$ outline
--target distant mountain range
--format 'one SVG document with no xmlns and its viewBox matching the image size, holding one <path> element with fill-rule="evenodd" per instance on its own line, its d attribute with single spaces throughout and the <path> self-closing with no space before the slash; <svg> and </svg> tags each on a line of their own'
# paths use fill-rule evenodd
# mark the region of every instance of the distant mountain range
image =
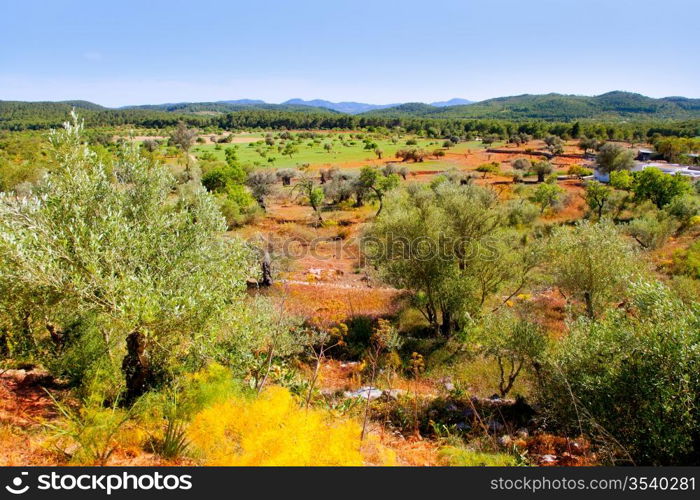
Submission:
<svg viewBox="0 0 700 500">
<path fill-rule="evenodd" d="M 331 112 L 370 116 L 494 119 L 539 119 L 557 121 L 588 118 L 605 119 L 649 118 L 674 119 L 700 118 L 700 100 L 681 97 L 652 98 L 639 94 L 620 91 L 613 91 L 596 96 L 567 95 L 554 93 L 538 95 L 528 94 L 495 98 L 477 102 L 457 98 L 428 104 L 419 102 L 386 104 L 380 105 L 355 102 L 334 102 L 318 99 L 311 100 L 291 99 L 280 104 L 269 104 L 259 100 L 246 99 L 205 103 L 185 103 L 139 106 L 129 106 L 121 109 L 150 109 L 174 112 L 228 112 L 254 108 L 293 111 L 327 110 Z"/>
<path fill-rule="evenodd" d="M 319 99 L 307 100 L 296 98 L 284 102 L 283 105 L 300 105 L 324 108 L 343 113 L 352 114 L 358 114 L 371 111 L 383 109 L 394 108 L 401 105 L 401 103 L 387 104 L 371 104 L 356 102 L 333 102 Z M 430 103 L 430 106 L 437 107 L 441 107 L 457 105 L 466 105 L 474 102 L 464 99 L 458 98 L 454 98 L 448 101 L 443 101 Z"/>
<path fill-rule="evenodd" d="M 245 111 L 265 110 L 269 111 L 334 115 L 348 114 L 366 117 L 450 119 L 486 119 L 567 121 L 582 119 L 592 119 L 616 121 L 625 120 L 700 119 L 700 99 L 681 97 L 653 98 L 630 92 L 614 91 L 596 96 L 566 95 L 562 94 L 522 95 L 497 98 L 476 102 L 459 99 L 429 103 L 401 103 L 380 105 L 354 102 L 334 102 L 318 99 L 312 100 L 292 99 L 280 104 L 270 104 L 261 100 L 247 99 L 207 102 L 185 102 L 108 108 L 86 101 L 77 100 L 54 102 L 0 101 L 0 128 L 12 128 L 15 124 L 45 126 L 61 122 L 73 106 L 87 113 L 106 117 L 102 121 L 109 122 L 105 115 L 120 116 L 117 123 L 127 123 L 135 116 L 144 117 L 150 112 L 209 115 Z"/>
</svg>

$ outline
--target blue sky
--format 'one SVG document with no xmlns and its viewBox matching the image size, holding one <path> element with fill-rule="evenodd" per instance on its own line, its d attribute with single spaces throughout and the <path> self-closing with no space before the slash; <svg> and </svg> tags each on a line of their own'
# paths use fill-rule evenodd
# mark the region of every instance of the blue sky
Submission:
<svg viewBox="0 0 700 500">
<path fill-rule="evenodd" d="M 698 0 L 585 0 L 502 0 L 498 1 L 328 0 L 164 1 L 0 0 L 0 100 L 49 100 L 84 99 L 110 106 L 150 103 L 258 98 L 277 103 L 293 97 L 385 103 L 442 100 L 455 97 L 477 100 L 506 95 L 555 92 L 593 95 L 612 90 L 628 90 L 656 97 L 672 95 L 700 97 L 700 38 L 697 27 L 700 11 Z"/>
</svg>

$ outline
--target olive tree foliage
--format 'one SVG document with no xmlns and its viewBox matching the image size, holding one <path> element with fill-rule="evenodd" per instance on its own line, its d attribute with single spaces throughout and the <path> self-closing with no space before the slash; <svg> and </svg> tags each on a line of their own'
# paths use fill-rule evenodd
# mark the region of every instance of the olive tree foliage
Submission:
<svg viewBox="0 0 700 500">
<path fill-rule="evenodd" d="M 545 182 L 545 177 L 553 172 L 553 167 L 551 163 L 547 161 L 539 161 L 531 165 L 531 171 L 537 175 L 537 182 Z"/>
<path fill-rule="evenodd" d="M 379 216 L 383 209 L 383 201 L 386 194 L 397 186 L 400 180 L 399 175 L 387 171 L 388 175 L 384 175 L 380 169 L 367 166 L 362 168 L 357 181 L 359 189 L 363 189 L 371 193 L 378 200 L 379 206 L 376 215 Z"/>
<path fill-rule="evenodd" d="M 628 291 L 629 300 L 626 307 L 610 309 L 598 320 L 581 317 L 571 325 L 569 334 L 554 347 L 543 369 L 546 373 L 542 380 L 539 397 L 549 421 L 562 432 L 578 434 L 582 432 L 593 437 L 610 451 L 610 458 L 631 461 L 639 465 L 698 465 L 700 461 L 700 311 L 697 302 L 686 304 L 658 281 L 648 282 L 642 280 L 631 282 Z"/>
<path fill-rule="evenodd" d="M 185 156 L 186 166 L 186 170 L 185 175 L 189 178 L 191 175 L 191 160 L 189 152 L 197 136 L 197 130 L 188 128 L 184 122 L 180 121 L 177 126 L 177 127 L 170 137 L 170 142 L 180 148 L 183 152 Z"/>
<path fill-rule="evenodd" d="M 302 197 L 307 201 L 312 208 L 319 224 L 323 221 L 321 210 L 325 199 L 325 194 L 324 189 L 320 186 L 315 185 L 313 178 L 307 175 L 302 175 L 294 188 L 299 194 Z"/>
<path fill-rule="evenodd" d="M 631 169 L 634 165 L 634 152 L 617 144 L 611 143 L 606 143 L 599 148 L 596 160 L 598 170 L 604 173 L 610 173 L 612 172 Z"/>
<path fill-rule="evenodd" d="M 480 326 L 477 330 L 477 335 L 482 355 L 495 359 L 499 369 L 499 393 L 502 398 L 506 397 L 523 371 L 530 370 L 536 372 L 544 356 L 547 345 L 547 335 L 538 325 L 520 317 L 509 310 L 504 309 L 500 312 L 485 316 Z"/>
<path fill-rule="evenodd" d="M 541 184 L 535 189 L 530 198 L 532 202 L 540 206 L 540 214 L 543 214 L 549 207 L 553 208 L 560 204 L 561 196 L 566 191 L 555 183 L 546 182 Z"/>
<path fill-rule="evenodd" d="M 171 136 L 170 141 L 181 149 L 186 155 L 192 146 L 197 135 L 197 130 L 188 128 L 184 122 L 180 121 Z"/>
<path fill-rule="evenodd" d="M 595 224 L 585 221 L 580 222 L 574 227 L 559 227 L 555 229 L 549 243 L 550 259 L 548 265 L 553 283 L 559 287 L 568 299 L 572 297 L 583 301 L 587 316 L 595 317 L 609 301 L 624 298 L 624 290 L 630 279 L 640 266 L 640 261 L 635 255 L 634 249 L 609 219 Z"/>
<path fill-rule="evenodd" d="M 692 184 L 688 178 L 679 174 L 673 175 L 667 174 L 656 168 L 647 168 L 633 174 L 632 190 L 637 201 L 651 200 L 658 208 L 662 208 L 669 204 L 676 197 L 685 195 L 692 192 Z"/>
<path fill-rule="evenodd" d="M 626 226 L 627 233 L 631 236 L 645 249 L 657 249 L 664 245 L 670 236 L 676 231 L 678 224 L 675 219 L 663 211 L 650 211 L 630 221 Z"/>
<path fill-rule="evenodd" d="M 585 188 L 585 199 L 592 213 L 596 215 L 598 220 L 602 219 L 604 212 L 608 207 L 608 202 L 612 195 L 612 189 L 609 187 L 597 181 L 591 181 L 586 183 Z"/>
<path fill-rule="evenodd" d="M 467 319 L 479 315 L 489 298 L 509 284 L 514 295 L 523 285 L 536 262 L 532 250 L 522 246 L 521 240 L 503 228 L 504 215 L 498 204 L 497 196 L 491 189 L 470 185 L 456 185 L 446 181 L 429 186 L 410 184 L 404 189 L 397 189 L 388 194 L 385 201 L 385 210 L 365 230 L 362 243 L 365 256 L 384 282 L 398 288 L 411 291 L 413 304 L 423 315 L 433 330 L 448 336 L 464 325 Z"/>
<path fill-rule="evenodd" d="M 261 170 L 250 172 L 246 181 L 246 184 L 250 190 L 253 197 L 262 209 L 266 211 L 266 198 L 275 192 L 275 186 L 276 176 L 273 172 Z"/>
<path fill-rule="evenodd" d="M 601 146 L 598 140 L 594 138 L 590 138 L 583 136 L 580 140 L 578 144 L 579 149 L 583 150 L 584 155 L 588 153 L 589 150 L 597 150 Z"/>
<path fill-rule="evenodd" d="M 190 189 L 181 197 L 167 168 L 142 157 L 135 146 L 124 145 L 108 170 L 83 142 L 82 125 L 74 114 L 72 122 L 50 135 L 54 169 L 30 196 L 21 198 L 4 195 L 0 196 L 0 327 L 10 338 L 10 346 L 24 345 L 60 355 L 86 341 L 68 327 L 91 317 L 98 330 L 93 362 L 111 361 L 118 367 L 124 352 L 125 339 L 136 331 L 145 342 L 145 356 L 154 371 L 166 374 L 184 360 L 200 357 L 223 324 L 233 321 L 243 298 L 246 278 L 251 274 L 253 261 L 246 245 L 236 239 L 220 237 L 226 226 L 214 199 L 204 188 Z"/>
<path fill-rule="evenodd" d="M 563 140 L 559 137 L 554 135 L 550 135 L 545 137 L 544 141 L 546 145 L 546 148 L 550 154 L 554 156 L 558 155 L 563 154 L 564 150 L 564 144 Z"/>
<path fill-rule="evenodd" d="M 532 166 L 532 165 L 529 159 L 525 158 L 518 158 L 512 161 L 512 168 L 516 170 L 523 171 L 527 171 L 531 170 Z"/>
</svg>

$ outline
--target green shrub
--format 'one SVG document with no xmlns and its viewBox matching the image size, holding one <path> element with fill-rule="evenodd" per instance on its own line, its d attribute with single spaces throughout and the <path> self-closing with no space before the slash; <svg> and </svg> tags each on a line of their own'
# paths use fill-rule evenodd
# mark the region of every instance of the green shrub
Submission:
<svg viewBox="0 0 700 500">
<path fill-rule="evenodd" d="M 507 222 L 509 226 L 517 227 L 528 226 L 536 220 L 540 213 L 540 209 L 531 202 L 525 199 L 521 199 L 517 200 L 510 200 L 505 206 Z"/>
<path fill-rule="evenodd" d="M 680 175 L 672 175 L 665 173 L 658 169 L 654 168 L 647 168 L 633 174 L 633 179 L 632 190 L 634 191 L 635 197 L 638 201 L 648 200 L 652 201 L 658 208 L 662 208 L 669 204 L 674 198 L 692 192 L 692 185 L 688 177 Z"/>
<path fill-rule="evenodd" d="M 678 274 L 686 275 L 700 280 L 700 241 L 696 241 L 685 250 L 679 250 L 674 255 L 674 271 Z"/>
<path fill-rule="evenodd" d="M 585 432 L 606 444 L 619 456 L 632 459 L 637 465 L 700 464 L 700 339 L 700 308 L 685 304 L 659 283 L 636 282 L 631 286 L 630 301 L 627 308 L 609 310 L 600 320 L 580 319 L 572 325 L 570 333 L 552 352 L 540 390 L 539 399 L 550 421 L 559 425 L 559 430 L 568 433 Z"/>
<path fill-rule="evenodd" d="M 665 211 L 670 215 L 674 217 L 679 221 L 682 230 L 691 224 L 694 217 L 700 214 L 700 199 L 697 195 L 688 193 L 686 194 L 674 197 L 669 204 L 665 207 Z"/>
<path fill-rule="evenodd" d="M 439 450 L 439 457 L 441 462 L 448 466 L 467 467 L 475 467 L 492 466 L 499 467 L 519 465 L 519 460 L 515 456 L 503 453 L 493 453 L 470 450 L 462 447 L 448 446 Z"/>
<path fill-rule="evenodd" d="M 534 365 L 539 363 L 547 345 L 546 337 L 541 329 L 535 324 L 519 318 L 514 314 L 505 310 L 484 317 L 478 341 L 481 346 L 482 353 L 485 357 L 494 359 L 499 367 L 500 378 L 498 388 L 501 397 L 506 397 L 512 388 L 516 380 L 523 370 L 527 371 Z"/>
<path fill-rule="evenodd" d="M 655 213 L 648 213 L 631 221 L 626 228 L 627 232 L 632 236 L 646 249 L 656 249 L 661 247 L 675 231 L 677 226 L 676 222 L 671 217 L 660 211 Z"/>
</svg>

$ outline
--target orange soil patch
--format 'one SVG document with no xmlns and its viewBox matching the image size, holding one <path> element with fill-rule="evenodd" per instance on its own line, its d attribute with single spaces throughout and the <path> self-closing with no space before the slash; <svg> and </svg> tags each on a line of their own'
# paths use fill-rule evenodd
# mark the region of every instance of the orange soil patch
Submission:
<svg viewBox="0 0 700 500">
<path fill-rule="evenodd" d="M 556 338 L 560 338 L 565 334 L 567 327 L 565 322 L 566 318 L 566 300 L 556 288 L 551 288 L 543 291 L 536 295 L 531 301 L 534 308 L 534 312 L 533 316 L 540 325 L 547 331 L 553 334 Z"/>
<path fill-rule="evenodd" d="M 43 389 L 37 386 L 23 385 L 18 378 L 5 372 L 0 378 L 0 466 L 52 465 L 57 463 L 59 457 L 42 445 L 42 441 L 35 436 L 35 431 L 41 430 L 41 423 L 54 419 L 57 415 L 54 404 Z"/>
<path fill-rule="evenodd" d="M 319 283 L 281 282 L 274 285 L 268 290 L 262 292 L 272 297 L 276 297 L 283 301 L 285 309 L 292 314 L 308 318 L 314 318 L 331 321 L 345 321 L 356 316 L 380 317 L 396 313 L 399 306 L 398 302 L 401 295 L 399 291 L 387 288 L 377 289 L 337 284 Z"/>
<path fill-rule="evenodd" d="M 545 218 L 546 221 L 561 223 L 562 222 L 568 222 L 581 219 L 587 211 L 587 204 L 585 200 L 585 189 L 582 181 L 571 179 L 558 182 L 557 185 L 565 190 L 565 203 L 564 208 Z"/>
<path fill-rule="evenodd" d="M 43 388 L 35 385 L 24 385 L 16 378 L 6 373 L 0 377 L 0 424 L 11 425 L 21 427 L 31 427 L 43 421 L 55 418 L 57 414 L 53 403 Z"/>
<path fill-rule="evenodd" d="M 356 390 L 370 382 L 362 378 L 366 365 L 362 362 L 347 362 L 331 359 L 326 359 L 321 366 L 319 380 L 319 386 L 327 391 Z M 424 396 L 434 396 L 438 394 L 437 382 L 426 378 L 408 379 L 395 375 L 391 381 L 391 389 L 403 390 L 411 394 L 420 394 Z M 382 377 L 375 382 L 378 387 L 383 388 L 388 385 Z"/>
<path fill-rule="evenodd" d="M 432 440 L 423 439 L 419 436 L 404 437 L 398 433 L 390 433 L 383 429 L 379 431 L 381 443 L 394 451 L 396 455 L 397 465 L 404 466 L 420 466 L 420 467 L 441 465 L 438 454 L 439 448 L 439 444 Z"/>
<path fill-rule="evenodd" d="M 527 439 L 526 446 L 531 459 L 533 459 L 537 465 L 546 466 L 590 466 L 598 464 L 597 456 L 591 451 L 590 443 L 584 438 L 571 439 L 566 437 L 556 436 L 549 434 L 541 434 Z"/>
</svg>

